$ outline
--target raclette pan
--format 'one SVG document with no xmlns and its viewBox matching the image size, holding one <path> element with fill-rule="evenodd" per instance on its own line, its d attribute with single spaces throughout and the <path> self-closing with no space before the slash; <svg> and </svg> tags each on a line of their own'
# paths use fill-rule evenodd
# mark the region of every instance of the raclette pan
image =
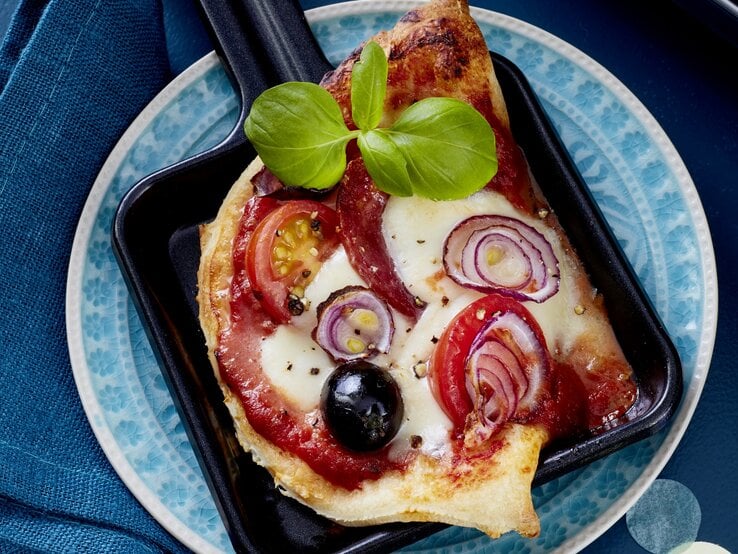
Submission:
<svg viewBox="0 0 738 554">
<path fill-rule="evenodd" d="M 399 548 L 444 528 L 444 524 L 410 523 L 348 528 L 329 521 L 278 491 L 267 471 L 256 465 L 237 443 L 234 427 L 209 362 L 195 303 L 199 257 L 198 226 L 213 219 L 228 190 L 255 154 L 243 135 L 242 125 L 251 103 L 263 89 L 287 80 L 317 80 L 331 68 L 311 33 L 297 0 L 246 0 L 230 3 L 202 0 L 203 14 L 217 51 L 241 101 L 242 109 L 234 131 L 215 148 L 146 177 L 132 188 L 121 201 L 113 223 L 112 245 L 176 406 L 236 552 L 380 552 Z M 491 53 L 508 109 L 513 135 L 524 151 L 533 174 L 589 274 L 593 285 L 602 292 L 614 331 L 634 371 L 638 387 L 637 403 L 615 426 L 596 435 L 554 445 L 542 453 L 534 482 L 537 486 L 659 431 L 676 411 L 682 394 L 681 366 L 676 350 L 568 153 L 522 72 L 509 60 Z"/>
</svg>

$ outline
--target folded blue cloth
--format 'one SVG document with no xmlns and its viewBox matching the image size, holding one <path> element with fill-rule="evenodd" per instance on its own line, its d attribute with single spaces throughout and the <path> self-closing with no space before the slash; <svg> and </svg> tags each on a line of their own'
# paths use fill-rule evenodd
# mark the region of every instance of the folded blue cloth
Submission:
<svg viewBox="0 0 738 554">
<path fill-rule="evenodd" d="M 137 502 L 111 467 L 91 431 L 78 396 L 69 361 L 64 323 L 66 275 L 76 224 L 95 177 L 118 138 L 150 99 L 171 80 L 161 5 L 158 0 L 22 0 L 0 51 L 0 303 L 2 307 L 0 359 L 0 552 L 173 552 L 186 551 Z"/>
</svg>

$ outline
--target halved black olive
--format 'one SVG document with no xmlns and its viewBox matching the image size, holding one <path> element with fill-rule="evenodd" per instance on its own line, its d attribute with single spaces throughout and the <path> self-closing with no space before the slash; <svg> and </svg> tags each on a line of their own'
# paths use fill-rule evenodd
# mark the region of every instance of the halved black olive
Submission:
<svg viewBox="0 0 738 554">
<path fill-rule="evenodd" d="M 321 397 L 321 406 L 326 424 L 338 441 L 348 448 L 358 451 L 370 451 L 379 449 L 389 443 L 396 434 L 402 422 L 404 406 L 398 385 L 389 373 L 376 365 L 364 360 L 355 360 L 338 366 L 324 384 Z"/>
</svg>

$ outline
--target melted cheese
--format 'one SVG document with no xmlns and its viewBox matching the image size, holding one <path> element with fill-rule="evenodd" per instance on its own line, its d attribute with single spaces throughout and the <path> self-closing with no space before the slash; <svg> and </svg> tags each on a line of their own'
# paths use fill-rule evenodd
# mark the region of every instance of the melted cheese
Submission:
<svg viewBox="0 0 738 554">
<path fill-rule="evenodd" d="M 416 197 L 391 197 L 384 215 L 384 234 L 391 255 L 395 261 L 402 279 L 413 293 L 429 303 L 429 307 L 440 304 L 444 296 L 451 299 L 448 312 L 456 312 L 484 294 L 459 286 L 443 273 L 443 244 L 448 235 L 458 223 L 473 215 L 494 214 L 517 218 L 542 233 L 553 247 L 558 260 L 561 278 L 558 293 L 541 304 L 530 301 L 524 303 L 540 324 L 549 345 L 565 351 L 572 347 L 575 338 L 585 330 L 587 319 L 574 317 L 576 307 L 584 302 L 577 289 L 575 268 L 563 248 L 556 233 L 537 218 L 521 214 L 501 194 L 484 190 L 468 198 L 454 201 L 438 202 Z M 439 327 L 443 329 L 452 316 L 438 315 L 445 310 L 435 311 L 433 317 L 439 316 Z"/>
<path fill-rule="evenodd" d="M 550 348 L 567 349 L 584 327 L 586 318 L 573 317 L 575 308 L 580 304 L 575 279 L 574 267 L 559 242 L 557 234 L 536 218 L 522 215 L 499 193 L 483 191 L 462 200 L 437 202 L 417 197 L 391 197 L 384 213 L 382 229 L 389 252 L 403 281 L 412 293 L 429 303 L 414 327 L 401 315 L 392 309 L 395 331 L 390 351 L 371 360 L 379 366 L 388 367 L 401 389 L 405 408 L 403 424 L 392 444 L 392 455 L 398 459 L 407 454 L 413 436 L 422 437 L 421 450 L 430 455 L 441 456 L 446 451 L 451 423 L 431 394 L 427 378 L 417 376 L 414 370 L 429 359 L 435 342 L 455 315 L 483 294 L 457 285 L 443 271 L 443 245 L 447 236 L 456 225 L 470 216 L 482 214 L 499 214 L 518 218 L 543 233 L 552 245 L 559 262 L 561 278 L 559 292 L 543 303 L 524 302 L 540 324 Z M 340 246 L 330 259 L 326 261 L 304 293 L 309 308 L 289 326 L 282 326 L 263 342 L 262 366 L 274 386 L 301 409 L 309 411 L 319 406 L 322 386 L 335 364 L 310 335 L 316 324 L 316 307 L 333 292 L 349 285 L 367 285 L 350 265 L 345 251 Z"/>
</svg>

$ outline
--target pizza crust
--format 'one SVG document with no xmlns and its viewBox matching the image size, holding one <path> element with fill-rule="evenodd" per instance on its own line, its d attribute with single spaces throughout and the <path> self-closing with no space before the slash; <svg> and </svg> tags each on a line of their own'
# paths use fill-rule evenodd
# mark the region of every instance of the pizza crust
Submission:
<svg viewBox="0 0 738 554">
<path fill-rule="evenodd" d="M 234 423 L 239 442 L 255 461 L 269 471 L 282 491 L 330 519 L 349 526 L 368 525 L 389 522 L 431 521 L 478 528 L 493 538 L 512 530 L 528 537 L 538 536 L 540 525 L 532 503 L 531 488 L 541 449 L 550 437 L 542 426 L 508 424 L 499 434 L 502 446 L 492 454 L 465 457 L 461 462 L 451 451 L 437 457 L 416 450 L 405 469 L 388 471 L 375 480 L 364 481 L 359 488 L 349 490 L 335 485 L 314 471 L 302 459 L 277 447 L 256 432 L 249 423 L 237 393 L 230 388 L 221 374 L 215 354 L 221 334 L 228 330 L 230 323 L 230 286 L 233 273 L 233 247 L 245 205 L 255 192 L 251 180 L 264 166 L 258 158 L 251 163 L 232 187 L 213 222 L 201 227 L 201 260 L 198 273 L 200 317 L 211 363 Z M 408 13 L 393 30 L 381 33 L 372 39 L 382 46 L 389 58 L 390 76 L 404 75 L 412 69 L 425 78 L 405 83 L 396 80 L 388 85 L 388 107 L 383 124 L 387 124 L 407 105 L 425 96 L 452 96 L 465 100 L 476 98 L 509 132 L 509 122 L 504 102 L 485 43 L 463 0 L 437 0 L 431 4 Z M 337 99 L 350 125 L 350 71 L 359 54 L 358 50 L 320 83 Z"/>
<path fill-rule="evenodd" d="M 492 458 L 452 469 L 448 462 L 419 454 L 405 471 L 392 472 L 375 481 L 366 482 L 362 489 L 353 491 L 333 490 L 324 486 L 309 490 L 301 490 L 300 483 L 290 483 L 289 476 L 281 482 L 288 494 L 309 505 L 319 513 L 345 525 L 366 525 L 398 521 L 411 522 L 442 522 L 454 525 L 476 527 L 492 537 L 497 537 L 510 530 L 516 530 L 524 536 L 536 536 L 539 531 L 539 522 L 532 505 L 530 492 L 531 482 L 536 469 L 540 445 L 545 435 L 540 429 L 513 424 L 505 433 L 505 446 Z"/>
<path fill-rule="evenodd" d="M 509 120 L 504 98 L 489 55 L 487 45 L 475 21 L 470 17 L 467 0 L 436 0 L 404 15 L 393 29 L 380 32 L 370 39 L 380 45 L 388 58 L 389 79 L 384 114 L 379 127 L 390 126 L 403 110 L 416 101 L 431 96 L 453 97 L 470 103 L 483 112 L 489 108 L 505 130 L 509 131 Z M 320 84 L 333 95 L 341 107 L 347 125 L 354 127 L 351 115 L 350 85 L 351 71 L 361 52 L 359 47 L 333 71 L 328 73 Z"/>
</svg>

